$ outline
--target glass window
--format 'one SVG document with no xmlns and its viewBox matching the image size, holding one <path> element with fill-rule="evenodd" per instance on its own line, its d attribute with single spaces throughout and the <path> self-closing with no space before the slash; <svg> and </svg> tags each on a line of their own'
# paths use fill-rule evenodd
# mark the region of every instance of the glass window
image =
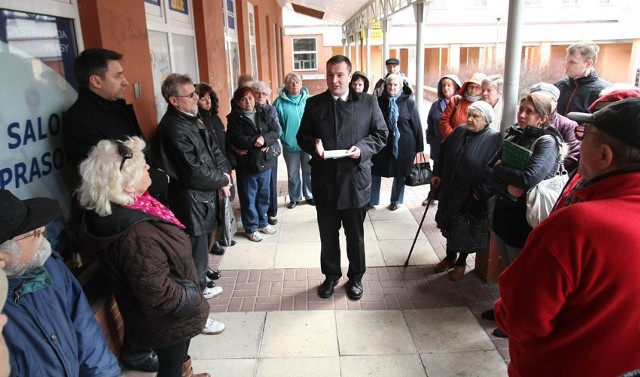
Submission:
<svg viewBox="0 0 640 377">
<path fill-rule="evenodd" d="M 293 54 L 294 70 L 317 70 L 317 55 L 316 38 L 293 38 Z"/>
<path fill-rule="evenodd" d="M 234 0 L 226 0 L 226 27 L 231 30 L 235 30 L 235 4 Z"/>
<path fill-rule="evenodd" d="M 77 98 L 76 83 L 73 73 L 73 64 L 77 55 L 77 43 L 72 19 L 35 13 L 0 9 L 0 80 L 3 86 L 3 94 L 0 103 L 0 178 L 0 188 L 10 190 L 16 195 L 23 198 L 42 196 L 57 198 L 60 203 L 64 213 L 68 214 L 69 205 L 68 178 L 73 176 L 71 165 L 65 162 L 62 144 L 62 113 L 72 105 Z"/>
</svg>

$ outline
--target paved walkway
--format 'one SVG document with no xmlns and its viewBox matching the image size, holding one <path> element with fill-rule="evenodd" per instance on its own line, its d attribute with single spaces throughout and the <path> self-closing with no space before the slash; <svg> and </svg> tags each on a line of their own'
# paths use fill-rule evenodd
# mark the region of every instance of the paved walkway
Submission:
<svg viewBox="0 0 640 377">
<path fill-rule="evenodd" d="M 405 377 L 473 376 L 484 377 L 506 376 L 507 341 L 490 335 L 496 324 L 479 318 L 480 313 L 491 306 L 498 293 L 496 284 L 483 284 L 472 271 L 475 260 L 470 255 L 466 277 L 458 282 L 449 281 L 446 274 L 434 274 L 432 268 L 444 255 L 444 241 L 434 223 L 435 206 L 429 209 L 408 267 L 403 267 L 425 208 L 421 206 L 429 187 L 406 187 L 405 202 L 397 211 L 389 211 L 383 203 L 369 212 L 365 221 L 365 232 L 368 269 L 363 279 L 365 293 L 361 301 L 349 301 L 342 287 L 347 278 L 342 279 L 331 299 L 323 300 L 316 295 L 316 288 L 324 278 L 319 269 L 319 238 L 314 207 L 303 203 L 291 210 L 286 208 L 286 172 L 284 161 L 279 159 L 279 206 L 277 234 L 264 236 L 263 242 L 255 243 L 247 240 L 241 229 L 236 236 L 237 245 L 229 248 L 223 257 L 211 256 L 210 265 L 221 269 L 223 275 L 217 282 L 225 289 L 221 296 L 210 300 L 211 317 L 226 324 L 227 328 L 222 334 L 214 336 L 201 335 L 193 339 L 190 350 L 196 372 L 206 370 L 216 377 L 317 376 L 355 377 L 399 375 Z M 392 180 L 383 178 L 381 202 L 388 203 Z M 126 376 L 149 376 L 145 374 L 127 372 Z M 347 262 L 342 239 L 343 265 Z M 235 201 L 236 218 L 240 219 L 238 205 Z"/>
</svg>

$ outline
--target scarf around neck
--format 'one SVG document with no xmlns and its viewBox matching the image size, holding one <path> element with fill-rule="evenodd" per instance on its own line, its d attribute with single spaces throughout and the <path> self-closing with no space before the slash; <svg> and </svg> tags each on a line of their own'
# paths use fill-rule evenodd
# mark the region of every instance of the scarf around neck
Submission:
<svg viewBox="0 0 640 377">
<path fill-rule="evenodd" d="M 399 116 L 399 111 L 396 100 L 402 95 L 402 91 L 399 91 L 397 95 L 394 96 L 388 95 L 389 99 L 389 126 L 390 130 L 394 137 L 393 140 L 393 146 L 392 153 L 395 158 L 399 157 L 398 156 L 398 141 L 400 137 L 400 133 L 398 128 L 397 123 Z"/>
<path fill-rule="evenodd" d="M 144 194 L 136 198 L 135 202 L 133 204 L 126 206 L 128 208 L 138 210 L 158 218 L 162 219 L 179 227 L 185 230 L 185 227 L 169 209 L 157 200 L 151 196 L 147 191 Z"/>
</svg>

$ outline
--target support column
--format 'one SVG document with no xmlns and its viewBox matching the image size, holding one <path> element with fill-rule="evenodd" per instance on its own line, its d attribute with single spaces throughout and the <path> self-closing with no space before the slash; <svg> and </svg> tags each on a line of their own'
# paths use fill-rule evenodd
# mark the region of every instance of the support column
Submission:
<svg viewBox="0 0 640 377">
<path fill-rule="evenodd" d="M 370 76 L 371 68 L 371 24 L 367 22 L 366 31 L 366 74 Z"/>
<path fill-rule="evenodd" d="M 640 39 L 634 39 L 632 45 L 629 67 L 628 76 L 628 82 L 633 84 L 638 85 L 640 78 L 637 76 L 640 74 L 638 71 L 640 68 Z"/>
<path fill-rule="evenodd" d="M 416 90 L 415 97 L 419 110 L 422 107 L 424 94 L 423 90 L 424 86 L 424 42 L 423 38 L 424 32 L 424 22 L 426 18 L 426 13 L 428 8 L 425 9 L 424 1 L 420 1 L 413 4 L 414 14 L 416 22 Z"/>
<path fill-rule="evenodd" d="M 542 67 L 548 67 L 550 61 L 551 51 L 551 43 L 549 42 L 542 42 L 540 46 L 540 57 L 539 66 Z"/>
<path fill-rule="evenodd" d="M 356 34 L 355 43 L 355 59 L 354 66 L 357 70 L 361 70 L 360 65 L 360 51 L 361 41 L 360 36 L 360 32 L 359 30 L 357 36 Z"/>
<path fill-rule="evenodd" d="M 381 68 L 382 68 L 381 72 L 386 72 L 385 60 L 389 57 L 389 39 L 387 35 L 390 32 L 391 20 L 386 18 L 381 20 L 383 43 L 382 55 Z"/>
<path fill-rule="evenodd" d="M 460 45 L 458 44 L 451 44 L 449 47 L 449 54 L 448 71 L 451 72 L 458 72 L 460 64 Z"/>
</svg>

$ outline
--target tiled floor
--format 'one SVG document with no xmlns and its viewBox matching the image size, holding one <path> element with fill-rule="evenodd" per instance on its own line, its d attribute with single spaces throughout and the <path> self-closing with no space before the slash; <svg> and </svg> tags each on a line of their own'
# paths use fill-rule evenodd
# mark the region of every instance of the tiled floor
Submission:
<svg viewBox="0 0 640 377">
<path fill-rule="evenodd" d="M 248 241 L 241 229 L 236 236 L 237 245 L 229 248 L 224 256 L 211 256 L 210 265 L 221 269 L 223 276 L 216 282 L 225 289 L 221 296 L 210 300 L 211 317 L 226 324 L 226 331 L 216 336 L 200 335 L 192 340 L 190 349 L 195 371 L 207 371 L 216 377 L 317 376 L 329 377 L 382 376 L 506 376 L 507 341 L 491 336 L 495 324 L 480 318 L 480 312 L 491 307 L 498 293 L 496 284 L 485 284 L 470 272 L 459 282 L 450 282 L 445 274 L 434 274 L 432 268 L 444 255 L 444 241 L 434 223 L 435 206 L 430 208 L 418 237 L 408 267 L 403 267 L 425 209 L 421 205 L 429 186 L 406 188 L 404 205 L 392 213 L 382 204 L 369 212 L 365 221 L 365 232 L 368 269 L 363 279 L 365 294 L 360 301 L 350 301 L 342 288 L 344 277 L 332 298 L 324 300 L 317 297 L 316 288 L 324 278 L 319 269 L 319 240 L 314 206 L 302 204 L 291 210 L 285 207 L 286 171 L 281 159 L 279 175 L 280 204 L 276 235 L 265 235 L 262 243 Z M 389 198 L 391 179 L 384 179 L 381 202 L 385 203 Z M 346 277 L 346 258 L 343 239 L 343 270 Z M 472 270 L 474 261 L 470 256 L 468 270 Z M 127 376 L 145 375 L 128 372 Z M 239 220 L 237 201 L 234 206 Z"/>
</svg>

